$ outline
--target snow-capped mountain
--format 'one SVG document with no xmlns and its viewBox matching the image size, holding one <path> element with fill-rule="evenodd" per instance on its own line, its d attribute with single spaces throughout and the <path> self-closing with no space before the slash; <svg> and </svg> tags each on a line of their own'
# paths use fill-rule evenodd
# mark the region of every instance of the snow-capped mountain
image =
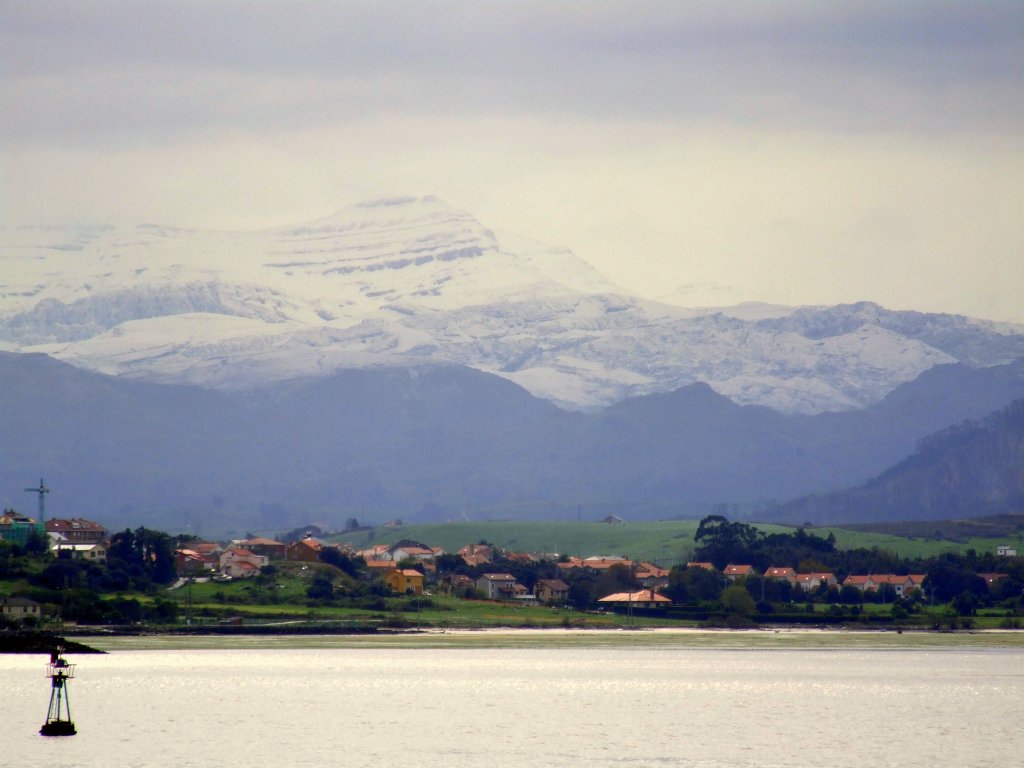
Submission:
<svg viewBox="0 0 1024 768">
<path fill-rule="evenodd" d="M 495 234 L 469 214 L 429 197 L 391 199 L 350 207 L 331 217 L 300 225 L 246 233 L 207 232 L 143 224 L 138 226 L 9 228 L 2 231 L 4 269 L 0 273 L 0 343 L 9 351 L 43 352 L 83 368 L 151 380 L 231 388 L 330 372 L 343 367 L 456 363 L 504 376 L 536 395 L 573 408 L 605 405 L 633 395 L 664 391 L 700 381 L 740 403 L 806 413 L 864 407 L 934 365 L 959 361 L 975 366 L 997 365 L 1024 356 L 1024 327 L 951 316 L 889 311 L 872 304 L 799 309 L 750 304 L 717 310 L 687 308 L 628 295 L 571 252 L 515 236 Z"/>
</svg>

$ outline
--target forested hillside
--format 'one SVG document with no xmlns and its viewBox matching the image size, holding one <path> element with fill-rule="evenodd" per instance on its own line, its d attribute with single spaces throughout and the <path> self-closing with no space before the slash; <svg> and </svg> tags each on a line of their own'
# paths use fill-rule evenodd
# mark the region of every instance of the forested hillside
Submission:
<svg viewBox="0 0 1024 768">
<path fill-rule="evenodd" d="M 792 521 L 815 520 L 818 524 L 878 520 L 924 520 L 1012 513 L 1024 510 L 1024 400 L 1018 400 L 984 419 L 965 421 L 922 439 L 912 455 L 863 486 L 824 495 L 809 496 L 773 509 L 771 519 Z"/>
</svg>

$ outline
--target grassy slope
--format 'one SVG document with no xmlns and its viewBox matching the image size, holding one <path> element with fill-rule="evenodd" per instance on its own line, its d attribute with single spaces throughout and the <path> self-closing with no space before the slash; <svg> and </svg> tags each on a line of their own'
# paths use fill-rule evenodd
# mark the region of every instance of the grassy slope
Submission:
<svg viewBox="0 0 1024 768">
<path fill-rule="evenodd" d="M 377 543 L 391 543 L 404 538 L 412 539 L 453 552 L 466 544 L 485 540 L 514 551 L 567 554 L 581 556 L 618 554 L 637 559 L 650 559 L 666 566 L 691 559 L 698 521 L 631 522 L 615 525 L 592 522 L 560 522 L 490 522 L 413 525 L 390 529 L 380 528 L 335 538 L 348 542 L 358 549 Z M 963 551 L 971 547 L 980 552 L 994 551 L 996 544 L 1007 543 L 1008 539 L 974 538 L 959 541 L 907 538 L 880 533 L 834 528 L 815 528 L 810 531 L 823 538 L 833 531 L 840 549 L 877 547 L 898 553 L 901 557 L 932 556 L 948 551 Z M 778 525 L 757 525 L 765 533 L 793 530 Z"/>
</svg>

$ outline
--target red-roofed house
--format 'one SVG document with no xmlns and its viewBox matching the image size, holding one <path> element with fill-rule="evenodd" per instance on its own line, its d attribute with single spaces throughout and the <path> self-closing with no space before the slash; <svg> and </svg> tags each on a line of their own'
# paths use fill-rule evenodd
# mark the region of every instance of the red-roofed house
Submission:
<svg viewBox="0 0 1024 768">
<path fill-rule="evenodd" d="M 444 577 L 441 581 L 440 588 L 448 595 L 468 595 L 475 596 L 476 589 L 476 581 L 468 576 L 460 574 L 453 574 Z"/>
<path fill-rule="evenodd" d="M 843 581 L 843 586 L 852 586 L 863 592 L 875 591 L 886 585 L 891 587 L 900 598 L 914 589 L 922 589 L 924 574 L 899 575 L 889 574 L 873 574 L 871 575 L 850 575 Z"/>
<path fill-rule="evenodd" d="M 568 561 L 556 563 L 561 570 L 571 570 L 577 568 L 586 569 L 595 572 L 603 572 L 614 566 L 623 566 L 628 569 L 632 570 L 633 566 L 633 561 L 622 557 L 591 556 L 582 560 L 576 557 L 570 557 Z"/>
<path fill-rule="evenodd" d="M 311 562 L 319 562 L 319 554 L 324 545 L 318 539 L 308 536 L 300 540 L 293 542 L 286 547 L 286 559 L 290 561 Z"/>
<path fill-rule="evenodd" d="M 536 582 L 535 589 L 536 597 L 539 602 L 546 603 L 562 603 L 567 599 L 569 587 L 565 582 L 559 579 L 540 579 Z"/>
<path fill-rule="evenodd" d="M 264 537 L 257 537 L 240 542 L 239 546 L 256 554 L 265 556 L 270 560 L 279 560 L 284 558 L 286 554 L 287 545 L 278 541 Z"/>
<path fill-rule="evenodd" d="M 398 562 L 408 559 L 425 561 L 434 559 L 438 553 L 434 548 L 414 546 L 410 545 L 396 548 L 390 551 L 390 556 L 393 561 Z M 441 550 L 442 555 L 444 550 Z"/>
<path fill-rule="evenodd" d="M 180 575 L 191 575 L 214 569 L 219 563 L 218 559 L 210 557 L 205 557 L 190 549 L 177 549 L 175 552 L 175 562 L 176 572 Z"/>
<path fill-rule="evenodd" d="M 804 573 L 796 575 L 796 583 L 803 591 L 808 592 L 822 585 L 828 587 L 837 586 L 837 580 L 834 574 L 829 572 L 821 573 Z"/>
<path fill-rule="evenodd" d="M 785 580 L 792 584 L 796 582 L 796 576 L 793 568 L 787 567 L 769 567 L 764 573 L 764 577 L 767 579 Z"/>
<path fill-rule="evenodd" d="M 229 548 L 220 555 L 219 565 L 221 574 L 233 578 L 245 578 L 254 576 L 259 574 L 261 568 L 269 564 L 269 559 L 263 555 L 258 555 L 248 550 L 237 548 Z"/>
<path fill-rule="evenodd" d="M 476 565 L 486 563 L 492 560 L 494 555 L 493 548 L 487 545 L 477 544 L 470 544 L 464 546 L 458 550 L 457 554 L 462 557 L 471 565 Z M 469 558 L 473 558 L 472 563 Z"/>
<path fill-rule="evenodd" d="M 625 607 L 646 608 L 664 607 L 671 604 L 671 599 L 659 594 L 653 590 L 643 590 L 636 592 L 614 593 L 601 598 L 597 601 L 603 605 L 621 608 Z"/>
<path fill-rule="evenodd" d="M 986 583 L 990 589 L 994 587 L 998 581 L 1008 578 L 1008 574 L 1004 573 L 977 573 L 978 576 L 985 580 Z"/>
<path fill-rule="evenodd" d="M 726 578 L 730 581 L 734 581 L 741 578 L 757 575 L 756 571 L 751 565 L 743 564 L 728 564 L 723 572 Z"/>
<path fill-rule="evenodd" d="M 403 594 L 411 592 L 416 595 L 423 595 L 423 574 L 414 569 L 393 569 L 386 572 L 384 579 L 387 585 L 395 592 Z"/>
<path fill-rule="evenodd" d="M 82 518 L 63 519 L 57 518 L 52 518 L 45 521 L 45 527 L 47 534 L 53 538 L 76 544 L 81 543 L 97 543 L 103 541 L 107 536 L 107 530 L 98 523 Z"/>
</svg>

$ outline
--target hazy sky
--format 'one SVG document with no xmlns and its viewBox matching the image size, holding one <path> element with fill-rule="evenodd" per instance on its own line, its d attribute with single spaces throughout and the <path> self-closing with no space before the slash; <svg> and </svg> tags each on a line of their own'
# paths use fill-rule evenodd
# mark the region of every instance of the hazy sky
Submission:
<svg viewBox="0 0 1024 768">
<path fill-rule="evenodd" d="M 715 283 L 735 287 L 735 298 L 787 303 L 830 303 L 868 299 L 890 306 L 1024 320 L 1024 2 L 1009 2 L 494 2 L 55 2 L 0 0 L 2 212 L 5 223 L 145 221 L 222 229 L 257 228 L 325 216 L 351 203 L 393 194 L 434 194 L 473 213 L 485 224 L 569 247 L 622 285 L 648 295 L 663 294 L 684 283 Z"/>
</svg>

